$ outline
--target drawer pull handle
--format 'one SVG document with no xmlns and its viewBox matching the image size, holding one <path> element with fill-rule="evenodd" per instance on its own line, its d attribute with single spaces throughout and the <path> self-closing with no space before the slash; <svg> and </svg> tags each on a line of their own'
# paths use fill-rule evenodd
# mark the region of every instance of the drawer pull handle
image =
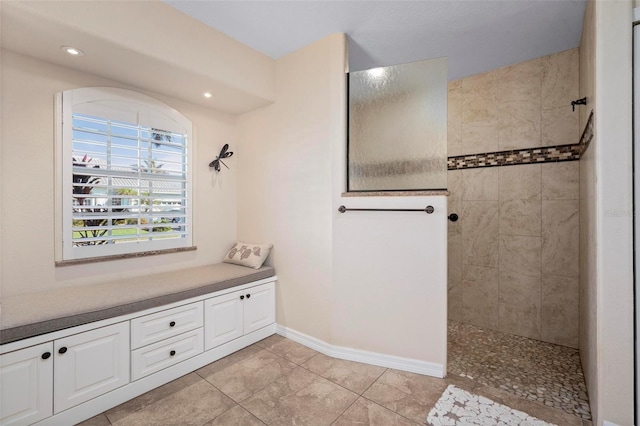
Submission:
<svg viewBox="0 0 640 426">
<path fill-rule="evenodd" d="M 249 299 L 251 295 L 249 294 L 246 295 L 247 299 Z"/>
<path fill-rule="evenodd" d="M 246 296 L 242 295 L 240 296 L 240 300 L 243 300 L 245 297 Z"/>
<path fill-rule="evenodd" d="M 170 352 L 170 356 L 175 356 L 176 352 L 175 350 L 171 350 Z"/>
<path fill-rule="evenodd" d="M 169 324 L 170 327 L 174 327 L 176 325 L 175 321 L 171 321 Z"/>
<path fill-rule="evenodd" d="M 49 357 L 50 359 L 51 353 L 47 351 L 48 352 L 43 353 L 41 357 L 44 360 L 48 359 Z"/>
<path fill-rule="evenodd" d="M 59 354 L 63 354 L 67 352 L 68 348 L 67 350 L 67 347 L 61 347 L 58 351 Z"/>
</svg>

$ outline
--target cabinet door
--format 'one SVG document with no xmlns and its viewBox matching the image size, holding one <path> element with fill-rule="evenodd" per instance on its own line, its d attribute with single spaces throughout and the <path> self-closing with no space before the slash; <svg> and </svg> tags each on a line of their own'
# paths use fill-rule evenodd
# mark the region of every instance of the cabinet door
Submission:
<svg viewBox="0 0 640 426">
<path fill-rule="evenodd" d="M 50 416 L 53 414 L 53 358 L 52 354 L 53 342 L 47 343 L 16 351 L 0 356 L 0 425 L 28 425 Z"/>
<path fill-rule="evenodd" d="M 274 283 L 268 283 L 263 285 L 258 286 L 248 289 L 244 292 L 245 296 L 244 303 L 244 335 L 262 328 L 275 322 L 275 287 Z"/>
<path fill-rule="evenodd" d="M 54 349 L 55 357 L 54 372 L 56 378 L 54 388 L 54 409 L 57 413 L 129 383 L 129 322 L 124 322 L 97 329 L 60 339 L 54 342 Z"/>
<path fill-rule="evenodd" d="M 222 344 L 242 336 L 243 334 L 243 312 L 244 292 L 236 292 L 212 298 L 205 301 L 205 350 L 209 350 Z"/>
</svg>

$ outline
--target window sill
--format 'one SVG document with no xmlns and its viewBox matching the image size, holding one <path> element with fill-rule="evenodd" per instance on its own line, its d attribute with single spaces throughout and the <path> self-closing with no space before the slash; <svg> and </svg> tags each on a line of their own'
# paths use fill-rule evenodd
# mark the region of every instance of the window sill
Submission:
<svg viewBox="0 0 640 426">
<path fill-rule="evenodd" d="M 134 253 L 120 254 L 116 255 L 87 258 L 56 261 L 54 266 L 60 267 L 93 263 L 127 259 L 144 257 L 156 255 L 168 254 L 191 251 L 197 250 L 197 246 L 193 246 L 189 247 L 184 247 L 149 251 Z"/>
</svg>

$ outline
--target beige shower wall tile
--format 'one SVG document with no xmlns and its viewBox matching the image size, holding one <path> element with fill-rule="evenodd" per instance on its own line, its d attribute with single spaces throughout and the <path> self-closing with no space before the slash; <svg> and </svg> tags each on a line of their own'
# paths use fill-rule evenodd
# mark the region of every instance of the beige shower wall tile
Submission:
<svg viewBox="0 0 640 426">
<path fill-rule="evenodd" d="M 541 203 L 537 200 L 505 200 L 500 202 L 499 234 L 504 235 L 541 236 Z"/>
<path fill-rule="evenodd" d="M 541 337 L 545 341 L 565 346 L 576 348 L 578 347 L 579 301 L 579 285 L 578 278 L 544 275 L 542 278 L 542 300 L 541 323 Z"/>
<path fill-rule="evenodd" d="M 453 80 L 448 82 L 448 90 L 452 90 L 453 91 L 457 90 L 461 90 L 462 80 L 463 79 L 456 79 L 458 80 Z"/>
<path fill-rule="evenodd" d="M 463 322 L 463 306 L 462 302 L 463 288 L 461 282 L 458 286 L 450 287 L 448 290 L 448 297 L 447 301 L 448 309 L 447 316 L 448 320 L 455 321 Z"/>
<path fill-rule="evenodd" d="M 541 278 L 528 276 L 500 270 L 499 283 L 500 288 L 499 299 L 499 330 L 503 332 L 510 333 L 536 339 L 540 339 L 541 334 L 540 330 L 541 304 Z"/>
<path fill-rule="evenodd" d="M 499 126 L 497 121 L 484 121 L 486 122 L 462 123 L 461 149 L 463 154 L 473 154 L 499 151 Z"/>
<path fill-rule="evenodd" d="M 498 201 L 463 201 L 461 218 L 462 228 L 463 264 L 494 267 L 498 267 L 498 230 L 499 220 Z"/>
<path fill-rule="evenodd" d="M 462 99 L 463 99 L 461 85 L 461 80 L 456 80 L 448 83 L 448 113 L 447 124 L 448 156 L 453 156 L 462 154 Z"/>
<path fill-rule="evenodd" d="M 462 200 L 473 200 L 477 201 L 494 200 L 498 200 L 498 188 L 499 168 L 494 167 L 488 168 L 481 168 L 461 170 L 462 174 L 461 187 L 462 185 Z"/>
<path fill-rule="evenodd" d="M 540 76 L 499 82 L 499 146 L 501 150 L 516 149 L 536 147 L 540 145 Z"/>
<path fill-rule="evenodd" d="M 499 200 L 511 200 L 518 199 L 539 200 L 541 196 L 541 164 L 532 164 L 530 165 L 519 165 L 499 167 Z"/>
<path fill-rule="evenodd" d="M 470 282 L 498 282 L 498 268 L 492 267 L 485 267 L 473 265 L 464 265 L 462 269 L 463 269 L 463 281 Z"/>
<path fill-rule="evenodd" d="M 542 204 L 542 274 L 578 277 L 579 271 L 579 200 L 544 200 Z"/>
<path fill-rule="evenodd" d="M 497 122 L 498 112 L 498 84 L 497 71 L 493 70 L 485 73 L 478 74 L 468 77 L 463 78 L 461 84 L 463 97 L 462 110 L 462 119 L 463 123 L 485 122 L 490 121 Z"/>
<path fill-rule="evenodd" d="M 546 163 L 541 165 L 542 189 L 542 200 L 575 200 L 579 198 L 580 183 L 579 179 L 580 169 L 580 161 L 565 161 L 567 162 Z"/>
<path fill-rule="evenodd" d="M 457 222 L 448 221 L 447 224 L 448 233 L 449 237 L 456 235 L 461 235 L 462 231 L 462 225 L 460 220 L 456 221 Z M 448 215 L 456 213 L 459 217 L 461 212 L 462 202 L 457 200 L 450 200 L 448 203 Z"/>
<path fill-rule="evenodd" d="M 447 188 L 449 192 L 448 201 L 450 203 L 453 201 L 458 201 L 462 199 L 462 170 L 451 170 L 447 172 Z"/>
<path fill-rule="evenodd" d="M 545 109 L 570 105 L 571 101 L 577 99 L 579 95 L 579 52 L 577 47 L 563 52 L 547 56 L 541 58 L 542 62 L 542 108 Z"/>
<path fill-rule="evenodd" d="M 500 271 L 511 272 L 526 276 L 537 277 L 541 276 L 541 251 L 542 241 L 541 237 L 506 235 L 500 235 L 499 242 L 499 263 Z"/>
<path fill-rule="evenodd" d="M 539 113 L 541 95 L 540 94 L 541 81 L 539 77 L 530 77 L 521 79 L 505 81 L 500 81 L 499 86 L 499 104 L 527 104 L 535 106 L 537 111 L 535 112 Z"/>
<path fill-rule="evenodd" d="M 538 340 L 541 340 L 540 327 L 540 316 L 539 307 L 532 304 L 526 306 L 522 306 L 499 304 L 499 326 L 498 330 L 503 333 L 512 334 Z"/>
<path fill-rule="evenodd" d="M 502 104 L 501 111 L 499 133 L 499 151 L 532 148 L 540 146 L 540 115 L 533 105 L 517 104 L 508 105 Z"/>
<path fill-rule="evenodd" d="M 500 68 L 497 70 L 500 83 L 515 80 L 527 79 L 532 78 L 537 78 L 539 82 L 542 77 L 542 63 L 541 58 L 537 58 L 531 60 Z"/>
<path fill-rule="evenodd" d="M 533 277 L 507 271 L 500 270 L 499 277 L 500 288 L 499 301 L 501 304 L 525 306 L 529 305 L 533 305 L 537 306 L 539 311 L 541 300 L 541 277 Z"/>
<path fill-rule="evenodd" d="M 498 329 L 498 269 L 494 268 L 465 265 L 463 275 L 462 305 L 463 311 L 463 321 L 478 326 L 493 329 Z"/>
<path fill-rule="evenodd" d="M 450 234 L 448 237 L 448 288 L 450 288 L 461 284 L 462 280 L 462 235 L 461 234 Z"/>
<path fill-rule="evenodd" d="M 579 123 L 579 115 L 578 111 L 573 112 L 571 106 L 565 106 L 556 108 L 543 110 L 541 118 L 541 146 L 550 146 L 570 144 L 574 144 L 578 143 L 580 138 Z"/>
</svg>

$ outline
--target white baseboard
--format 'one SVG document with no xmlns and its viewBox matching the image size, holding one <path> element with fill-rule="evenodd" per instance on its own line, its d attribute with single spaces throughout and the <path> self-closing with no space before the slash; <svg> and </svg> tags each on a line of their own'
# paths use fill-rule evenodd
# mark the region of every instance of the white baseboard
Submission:
<svg viewBox="0 0 640 426">
<path fill-rule="evenodd" d="M 331 357 L 374 365 L 441 378 L 444 378 L 444 366 L 440 364 L 372 352 L 332 345 L 318 339 L 278 324 L 276 332 L 280 335 L 317 351 Z"/>
<path fill-rule="evenodd" d="M 603 426 L 618 426 L 617 424 L 604 420 L 603 422 Z"/>
</svg>

